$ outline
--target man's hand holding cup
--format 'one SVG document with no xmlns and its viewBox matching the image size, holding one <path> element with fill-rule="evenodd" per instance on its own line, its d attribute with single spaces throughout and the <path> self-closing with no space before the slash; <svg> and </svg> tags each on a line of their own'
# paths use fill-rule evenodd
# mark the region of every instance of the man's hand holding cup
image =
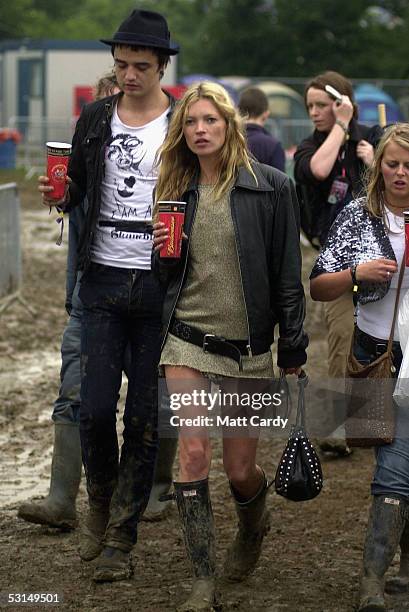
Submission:
<svg viewBox="0 0 409 612">
<path fill-rule="evenodd" d="M 47 176 L 40 176 L 38 179 L 38 189 L 42 194 L 43 200 L 43 204 L 48 207 L 54 206 L 57 207 L 62 207 L 69 202 L 69 184 L 71 180 L 67 175 L 67 170 L 69 158 L 71 151 L 71 145 L 67 143 L 51 142 L 46 143 L 47 151 Z"/>
</svg>

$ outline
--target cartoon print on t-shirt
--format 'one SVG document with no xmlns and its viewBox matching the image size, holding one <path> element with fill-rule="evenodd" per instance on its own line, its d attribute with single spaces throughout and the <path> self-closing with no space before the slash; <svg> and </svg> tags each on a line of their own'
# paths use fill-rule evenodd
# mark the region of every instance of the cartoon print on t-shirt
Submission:
<svg viewBox="0 0 409 612">
<path fill-rule="evenodd" d="M 108 144 L 108 157 L 111 161 L 115 161 L 119 170 L 135 171 L 141 174 L 139 167 L 146 154 L 146 150 L 142 141 L 135 136 L 124 133 L 113 136 Z"/>
<path fill-rule="evenodd" d="M 111 214 L 112 219 L 141 219 L 141 212 L 139 209 L 139 216 L 137 209 L 127 204 L 127 199 L 132 198 L 134 194 L 134 190 L 137 184 L 137 176 L 145 177 L 141 169 L 141 164 L 147 152 L 144 142 L 136 136 L 125 133 L 118 133 L 112 136 L 107 145 L 107 158 L 116 165 L 117 172 L 114 181 L 115 188 L 113 195 Z M 151 214 L 151 206 L 149 203 L 147 209 L 142 215 L 142 219 L 150 218 Z"/>
</svg>

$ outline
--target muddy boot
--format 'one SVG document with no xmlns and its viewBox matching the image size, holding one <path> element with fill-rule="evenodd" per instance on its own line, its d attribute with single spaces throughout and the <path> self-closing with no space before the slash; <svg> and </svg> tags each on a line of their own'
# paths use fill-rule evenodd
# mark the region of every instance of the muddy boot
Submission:
<svg viewBox="0 0 409 612">
<path fill-rule="evenodd" d="M 378 495 L 373 497 L 372 507 L 370 512 L 364 549 L 363 570 L 360 589 L 359 612 L 373 612 L 386 610 L 384 598 L 384 576 L 393 559 L 403 532 L 407 512 L 405 500 L 394 495 Z"/>
<path fill-rule="evenodd" d="M 264 481 L 258 493 L 251 499 L 247 501 L 237 500 L 238 496 L 231 485 L 231 489 L 235 502 L 236 512 L 239 520 L 237 533 L 234 541 L 227 553 L 223 575 L 227 580 L 236 582 L 241 581 L 255 570 L 261 551 L 263 539 L 270 528 L 270 511 L 266 509 L 267 481 L 263 472 Z"/>
<path fill-rule="evenodd" d="M 18 517 L 30 522 L 63 529 L 74 529 L 77 525 L 76 509 L 75 504 L 81 477 L 81 466 L 82 468 L 79 428 L 76 424 L 56 422 L 54 426 L 54 442 L 49 495 L 42 500 L 23 503 L 18 510 Z"/>
<path fill-rule="evenodd" d="M 171 500 L 160 501 L 160 497 L 169 493 L 173 478 L 172 471 L 174 461 L 177 447 L 177 438 L 161 438 L 159 441 L 159 447 L 154 476 L 154 480 L 147 507 L 140 520 L 152 522 L 162 520 L 169 512 L 171 505 Z"/>
<path fill-rule="evenodd" d="M 400 543 L 401 554 L 400 555 L 400 566 L 398 575 L 391 578 L 386 581 L 385 591 L 389 594 L 395 594 L 409 592 L 409 524 L 407 519 L 401 538 Z"/>
<path fill-rule="evenodd" d="M 343 457 L 347 457 L 351 455 L 354 450 L 348 446 L 345 439 L 337 438 L 326 438 L 319 441 L 318 445 L 321 451 L 327 453 L 331 453 L 335 456 L 342 458 Z"/>
<path fill-rule="evenodd" d="M 102 499 L 98 499 L 89 497 L 89 508 L 88 513 L 81 531 L 81 536 L 79 548 L 79 555 L 83 561 L 91 561 L 99 556 L 103 549 L 103 541 L 106 529 L 109 519 L 110 498 Z"/>
<path fill-rule="evenodd" d="M 186 601 L 177 608 L 177 612 L 201 612 L 217 610 L 222 610 L 215 584 L 215 541 L 213 517 L 207 478 L 199 481 L 184 483 L 174 482 L 175 494 L 186 549 L 193 571 L 193 581 L 191 593 Z"/>
<path fill-rule="evenodd" d="M 95 564 L 95 568 L 93 576 L 93 581 L 98 582 L 111 582 L 129 579 L 132 576 L 133 570 L 130 559 L 130 552 L 109 546 L 106 546 L 96 560 Z"/>
</svg>

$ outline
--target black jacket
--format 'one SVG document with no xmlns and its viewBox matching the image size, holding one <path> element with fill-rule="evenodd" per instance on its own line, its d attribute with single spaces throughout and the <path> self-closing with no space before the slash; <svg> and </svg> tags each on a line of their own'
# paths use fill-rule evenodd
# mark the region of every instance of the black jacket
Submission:
<svg viewBox="0 0 409 612">
<path fill-rule="evenodd" d="M 274 325 L 279 324 L 278 367 L 296 367 L 305 363 L 308 338 L 303 329 L 305 310 L 305 301 L 301 275 L 301 258 L 296 210 L 298 206 L 294 186 L 287 176 L 274 168 L 254 162 L 253 167 L 259 185 L 244 167 L 240 170 L 231 194 L 230 202 L 249 329 L 249 344 L 254 355 L 267 352 L 274 340 Z M 187 202 L 184 230 L 188 237 L 183 246 L 181 260 L 162 260 L 156 252 L 153 256 L 153 270 L 167 287 L 163 315 L 165 341 L 168 330 L 179 295 L 186 279 L 190 236 L 196 212 L 198 197 L 197 185 L 192 185 L 180 199 Z"/>
<path fill-rule="evenodd" d="M 316 130 L 308 137 L 299 144 L 294 156 L 294 176 L 301 198 L 301 206 L 310 208 L 311 218 L 308 223 L 313 227 L 304 227 L 304 222 L 302 221 L 302 227 L 308 238 L 318 238 L 320 245 L 324 244 L 331 225 L 342 208 L 353 199 L 362 195 L 364 188 L 363 178 L 366 169 L 365 164 L 356 156 L 356 148 L 359 141 L 363 139 L 376 147 L 383 133 L 382 129 L 377 125 L 370 127 L 360 124 L 353 118 L 350 123 L 349 139 L 339 152 L 346 154 L 344 160 L 337 159 L 329 175 L 324 181 L 319 181 L 313 174 L 310 166 L 311 158 L 327 138 L 328 133 Z M 327 203 L 328 198 L 334 179 L 342 175 L 343 169 L 349 184 L 348 191 L 344 200 L 336 205 Z M 305 212 L 302 207 L 302 220 Z"/>
<path fill-rule="evenodd" d="M 90 250 L 99 216 L 101 200 L 101 182 L 104 174 L 105 144 L 111 135 L 111 120 L 116 101 L 124 94 L 120 93 L 89 104 L 84 107 L 78 120 L 72 143 L 72 152 L 68 169 L 68 175 L 72 180 L 70 187 L 70 202 L 64 209 L 68 211 L 81 203 L 86 195 L 89 203 L 87 213 L 80 237 L 78 249 L 78 269 L 85 269 L 90 261 Z M 175 101 L 172 97 L 168 96 L 170 100 L 170 110 L 168 116 L 169 120 L 172 113 Z"/>
</svg>

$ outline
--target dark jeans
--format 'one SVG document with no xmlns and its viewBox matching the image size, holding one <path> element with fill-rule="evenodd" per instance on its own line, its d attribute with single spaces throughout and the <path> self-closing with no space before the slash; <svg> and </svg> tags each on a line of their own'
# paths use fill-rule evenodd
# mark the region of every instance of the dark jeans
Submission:
<svg viewBox="0 0 409 612">
<path fill-rule="evenodd" d="M 67 325 L 64 331 L 61 347 L 61 355 L 62 361 L 60 373 L 60 385 L 59 394 L 54 404 L 52 419 L 56 422 L 79 424 L 80 400 L 80 386 L 81 382 L 80 365 L 80 348 L 82 305 L 78 296 L 80 273 L 77 282 L 70 298 L 71 311 Z"/>
<path fill-rule="evenodd" d="M 376 465 L 371 488 L 372 495 L 395 494 L 409 498 L 409 407 L 401 407 L 395 404 L 396 414 L 395 433 L 395 437 L 392 443 L 375 448 Z M 377 355 L 371 354 L 355 342 L 354 349 L 355 358 L 364 363 L 372 362 L 376 359 Z M 395 359 L 394 361 L 397 377 L 402 360 L 402 354 L 400 350 L 394 355 Z"/>
<path fill-rule="evenodd" d="M 80 429 L 82 452 L 90 502 L 111 498 L 110 515 L 105 544 L 128 550 L 137 540 L 137 523 L 147 504 L 152 484 L 157 445 L 157 368 L 160 354 L 161 320 L 163 292 L 157 280 L 150 271 L 116 268 L 92 263 L 81 279 L 80 298 L 84 308 L 81 341 L 81 392 Z M 128 387 L 124 415 L 123 445 L 119 456 L 116 427 L 116 413 L 121 383 L 125 348 L 130 345 L 131 359 L 128 376 Z"/>
</svg>

